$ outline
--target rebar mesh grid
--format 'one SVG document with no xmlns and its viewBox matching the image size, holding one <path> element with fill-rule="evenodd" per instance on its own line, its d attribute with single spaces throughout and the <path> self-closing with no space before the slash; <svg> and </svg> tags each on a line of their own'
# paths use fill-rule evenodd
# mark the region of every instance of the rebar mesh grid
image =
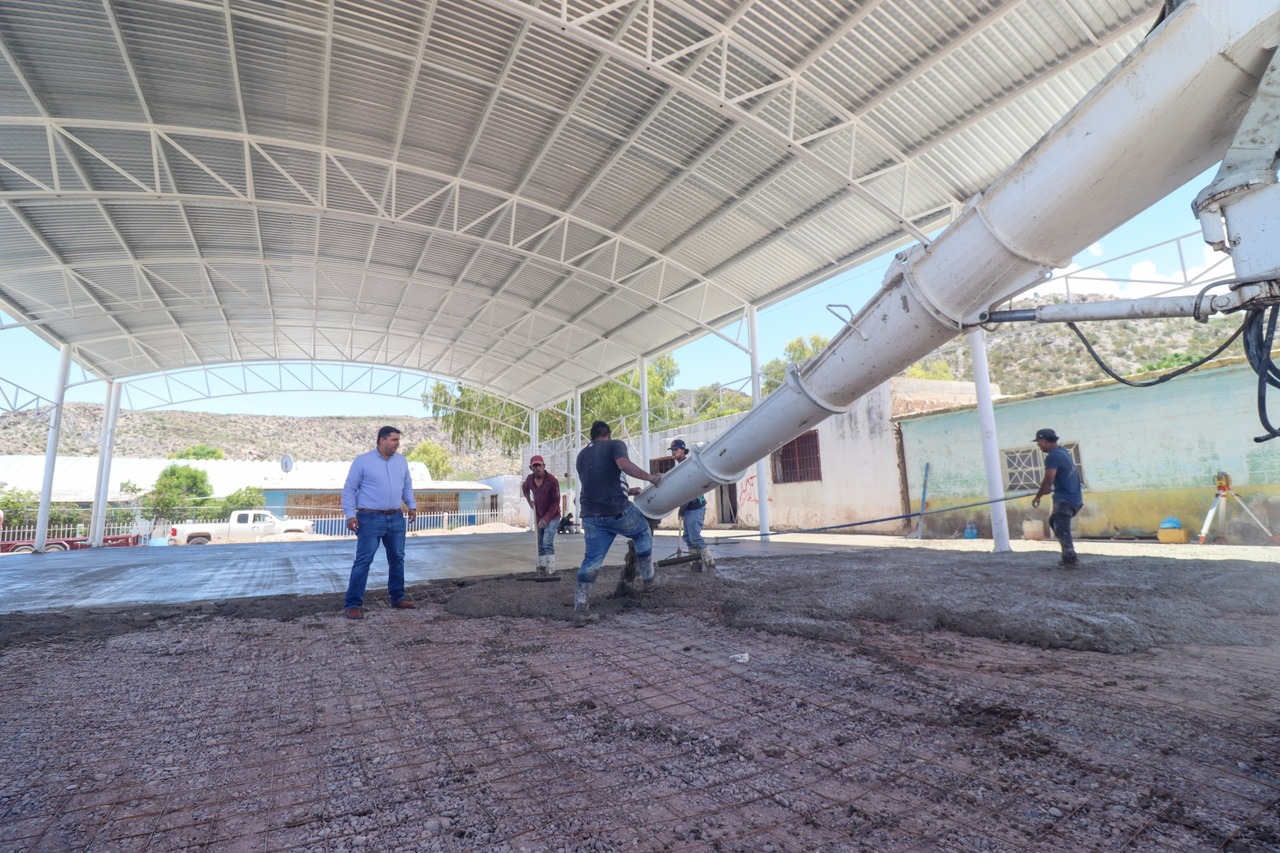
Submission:
<svg viewBox="0 0 1280 853">
<path fill-rule="evenodd" d="M 0 658 L 5 693 L 0 790 L 0 848 L 10 850 L 166 851 L 199 849 L 273 851 L 420 850 L 1280 850 L 1280 740 L 1274 696 L 1280 665 L 1274 646 L 1166 649 L 1127 657 L 1038 649 L 941 633 L 921 634 L 865 622 L 858 642 L 811 640 L 726 628 L 684 613 L 630 612 L 585 629 L 516 618 L 466 619 L 427 603 L 414 612 L 372 608 L 363 623 L 326 615 L 290 622 L 193 619 L 112 639 L 20 647 Z"/>
</svg>

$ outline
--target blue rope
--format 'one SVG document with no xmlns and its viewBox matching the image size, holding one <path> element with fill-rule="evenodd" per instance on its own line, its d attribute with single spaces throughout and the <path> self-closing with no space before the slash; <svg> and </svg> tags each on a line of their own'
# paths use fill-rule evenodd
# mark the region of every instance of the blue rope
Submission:
<svg viewBox="0 0 1280 853">
<path fill-rule="evenodd" d="M 933 510 L 927 510 L 857 522 L 796 530 L 776 531 L 766 535 L 780 535 L 796 533 L 814 533 L 913 518 L 976 507 L 1034 496 L 1033 491 L 1021 494 L 1010 495 L 995 499 L 962 504 Z M 712 544 L 739 539 L 760 538 L 767 534 L 752 533 L 722 537 L 715 537 Z"/>
</svg>

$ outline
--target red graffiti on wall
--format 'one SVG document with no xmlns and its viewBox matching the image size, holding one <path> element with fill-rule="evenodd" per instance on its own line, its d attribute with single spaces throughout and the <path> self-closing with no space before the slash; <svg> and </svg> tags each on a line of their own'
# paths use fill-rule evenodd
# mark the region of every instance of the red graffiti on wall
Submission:
<svg viewBox="0 0 1280 853">
<path fill-rule="evenodd" d="M 757 475 L 753 474 L 743 479 L 740 484 L 738 490 L 739 502 L 742 504 L 758 504 L 757 479 Z M 769 496 L 766 501 L 772 505 L 773 501 L 772 496 Z"/>
</svg>

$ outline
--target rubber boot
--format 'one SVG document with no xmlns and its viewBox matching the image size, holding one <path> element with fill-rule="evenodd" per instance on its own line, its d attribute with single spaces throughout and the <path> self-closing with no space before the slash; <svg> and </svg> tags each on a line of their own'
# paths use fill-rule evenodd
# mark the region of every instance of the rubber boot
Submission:
<svg viewBox="0 0 1280 853">
<path fill-rule="evenodd" d="M 579 582 L 575 593 L 573 621 L 576 626 L 580 627 L 598 621 L 598 615 L 589 610 L 589 596 L 593 583 Z"/>
<path fill-rule="evenodd" d="M 547 557 L 539 555 L 537 563 L 536 574 L 538 576 L 546 576 L 548 573 L 546 566 Z"/>
<path fill-rule="evenodd" d="M 550 555 L 546 555 L 544 559 L 544 574 L 549 575 L 555 573 L 555 559 L 554 554 Z"/>
<path fill-rule="evenodd" d="M 701 565 L 704 571 L 715 571 L 716 567 L 715 559 L 710 548 L 705 546 L 701 551 Z"/>
<path fill-rule="evenodd" d="M 650 557 L 639 561 L 639 575 L 642 580 L 642 592 L 650 592 L 657 588 L 660 584 Z"/>
</svg>

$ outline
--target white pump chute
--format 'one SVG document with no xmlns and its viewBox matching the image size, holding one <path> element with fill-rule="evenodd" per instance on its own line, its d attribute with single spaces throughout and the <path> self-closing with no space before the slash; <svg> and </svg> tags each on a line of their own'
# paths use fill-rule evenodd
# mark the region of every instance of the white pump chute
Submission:
<svg viewBox="0 0 1280 853">
<path fill-rule="evenodd" d="M 928 246 L 918 245 L 896 256 L 878 293 L 822 351 L 733 427 L 636 498 L 636 504 L 650 519 L 663 517 L 694 496 L 739 479 L 749 466 L 814 426 L 960 333 L 990 308 L 1043 280 L 1051 268 L 1064 265 L 1078 252 L 1222 159 L 1280 37 L 1280 7 L 1272 0 L 1185 0 L 1099 85 L 987 191 L 970 202 L 957 221 Z"/>
</svg>

